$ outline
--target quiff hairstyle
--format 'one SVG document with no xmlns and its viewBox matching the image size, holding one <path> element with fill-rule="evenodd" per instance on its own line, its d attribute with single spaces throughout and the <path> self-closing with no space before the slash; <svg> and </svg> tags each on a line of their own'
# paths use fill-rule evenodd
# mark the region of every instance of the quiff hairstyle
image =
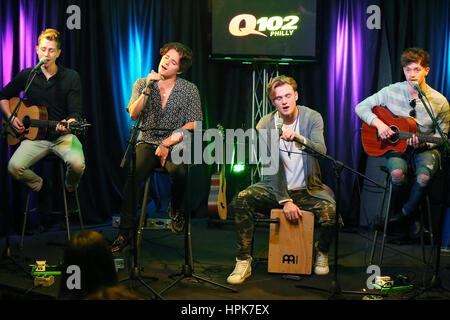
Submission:
<svg viewBox="0 0 450 320">
<path fill-rule="evenodd" d="M 268 95 L 270 99 L 272 99 L 274 90 L 276 88 L 285 84 L 287 84 L 291 85 L 295 92 L 297 89 L 297 84 L 295 80 L 293 78 L 282 75 L 280 75 L 270 80 L 267 89 L 267 95 Z"/>
<path fill-rule="evenodd" d="M 59 50 L 61 47 L 61 39 L 60 34 L 57 30 L 49 28 L 43 31 L 42 31 L 38 38 L 38 46 L 42 39 L 46 39 L 50 41 L 56 41 Z"/>
</svg>

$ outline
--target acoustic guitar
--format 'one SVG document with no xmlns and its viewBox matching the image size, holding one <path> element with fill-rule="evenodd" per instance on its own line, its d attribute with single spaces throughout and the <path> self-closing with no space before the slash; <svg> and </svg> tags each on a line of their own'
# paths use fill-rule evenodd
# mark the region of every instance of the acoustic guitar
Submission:
<svg viewBox="0 0 450 320">
<path fill-rule="evenodd" d="M 361 135 L 363 147 L 366 153 L 371 156 L 380 156 L 391 150 L 398 152 L 403 152 L 407 149 L 407 144 L 406 140 L 410 138 L 415 134 L 418 138 L 420 142 L 427 142 L 441 145 L 443 142 L 441 138 L 416 133 L 417 127 L 415 120 L 410 117 L 399 117 L 394 114 L 384 106 L 376 106 L 371 111 L 382 121 L 392 129 L 396 133 L 388 139 L 382 139 L 379 137 L 377 129 L 363 122 Z"/>
<path fill-rule="evenodd" d="M 226 180 L 224 167 L 225 161 L 222 162 L 224 163 L 219 166 L 219 172 L 211 174 L 211 180 L 210 193 L 208 199 L 208 212 L 213 216 L 218 215 L 221 220 L 226 220 L 227 216 L 226 186 Z M 223 139 L 224 133 L 223 127 L 219 124 L 217 127 L 221 134 Z M 223 157 L 225 160 L 225 146 L 223 149 Z"/>
<path fill-rule="evenodd" d="M 15 131 L 12 125 L 8 127 L 7 143 L 10 145 L 14 145 L 25 139 L 36 140 L 44 139 L 49 128 L 56 128 L 56 124 L 63 124 L 71 133 L 76 134 L 84 133 L 91 124 L 86 123 L 85 121 L 63 122 L 48 120 L 48 114 L 47 109 L 43 106 L 35 106 L 26 101 L 22 101 L 17 111 L 17 118 L 21 121 L 25 128 L 25 131 L 21 133 Z M 9 101 L 9 107 L 11 112 L 13 112 L 20 99 L 18 98 L 11 98 Z M 5 123 L 6 121 L 3 117 L 1 122 Z"/>
</svg>

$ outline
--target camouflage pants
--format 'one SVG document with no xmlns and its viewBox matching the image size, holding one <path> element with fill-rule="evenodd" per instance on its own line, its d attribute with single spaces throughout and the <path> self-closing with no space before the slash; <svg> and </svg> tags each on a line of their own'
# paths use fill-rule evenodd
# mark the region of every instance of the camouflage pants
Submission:
<svg viewBox="0 0 450 320">
<path fill-rule="evenodd" d="M 282 208 L 268 189 L 261 185 L 257 184 L 249 187 L 238 194 L 232 201 L 229 207 L 230 211 L 234 216 L 237 236 L 237 241 L 238 251 L 237 258 L 241 260 L 250 258 L 251 255 L 254 231 L 254 213 L 256 212 L 268 215 L 273 208 Z M 322 199 L 316 198 L 308 194 L 306 190 L 297 190 L 288 192 L 291 198 L 300 209 L 313 212 L 319 229 L 319 251 L 327 253 L 332 242 L 336 209 L 335 204 Z"/>
</svg>

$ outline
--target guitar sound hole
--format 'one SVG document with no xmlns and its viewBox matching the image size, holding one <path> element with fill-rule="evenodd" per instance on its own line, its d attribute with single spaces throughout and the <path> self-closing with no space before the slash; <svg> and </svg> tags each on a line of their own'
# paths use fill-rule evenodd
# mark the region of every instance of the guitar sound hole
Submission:
<svg viewBox="0 0 450 320">
<path fill-rule="evenodd" d="M 30 116 L 26 115 L 22 120 L 22 124 L 24 125 L 25 129 L 28 129 L 30 127 L 31 123 Z"/>
<path fill-rule="evenodd" d="M 399 140 L 399 131 L 398 127 L 394 126 L 392 126 L 390 127 L 393 132 L 394 130 L 394 135 L 392 135 L 389 139 L 390 142 L 394 144 L 398 142 Z"/>
</svg>

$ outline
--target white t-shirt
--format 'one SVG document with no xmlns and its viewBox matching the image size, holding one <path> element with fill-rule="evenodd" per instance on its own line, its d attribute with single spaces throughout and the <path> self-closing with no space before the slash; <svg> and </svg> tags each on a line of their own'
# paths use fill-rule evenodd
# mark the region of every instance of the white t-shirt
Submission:
<svg viewBox="0 0 450 320">
<path fill-rule="evenodd" d="M 280 158 L 283 164 L 285 172 L 287 188 L 289 190 L 295 190 L 302 189 L 306 188 L 306 183 L 304 171 L 303 162 L 302 150 L 298 148 L 302 146 L 294 142 L 288 142 L 280 138 Z M 293 124 L 287 125 L 283 124 L 282 129 L 283 131 L 289 128 L 293 128 L 295 132 L 299 134 L 299 131 L 297 123 L 298 121 L 298 117 Z"/>
</svg>

